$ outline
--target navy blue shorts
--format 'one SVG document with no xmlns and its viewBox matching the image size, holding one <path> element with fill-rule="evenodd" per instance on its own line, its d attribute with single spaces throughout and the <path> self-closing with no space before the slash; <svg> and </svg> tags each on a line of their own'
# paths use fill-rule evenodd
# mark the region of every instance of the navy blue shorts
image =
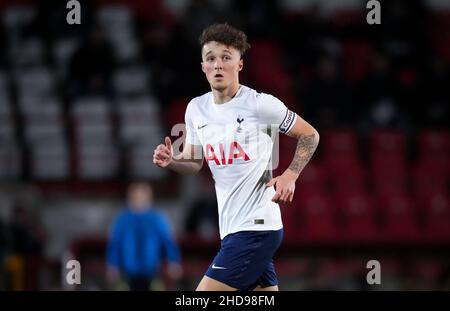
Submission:
<svg viewBox="0 0 450 311">
<path fill-rule="evenodd" d="M 278 285 L 278 281 L 273 262 L 273 256 L 281 243 L 283 235 L 283 229 L 276 231 L 242 231 L 227 235 L 221 242 L 221 247 L 208 269 L 206 273 L 207 276 L 242 291 L 252 290 L 259 285 L 263 287 Z"/>
</svg>

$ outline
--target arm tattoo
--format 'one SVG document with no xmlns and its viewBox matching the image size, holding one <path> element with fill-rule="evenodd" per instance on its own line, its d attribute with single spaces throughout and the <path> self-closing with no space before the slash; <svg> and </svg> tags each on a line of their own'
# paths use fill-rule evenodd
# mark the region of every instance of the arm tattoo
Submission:
<svg viewBox="0 0 450 311">
<path fill-rule="evenodd" d="M 315 134 L 308 135 L 301 135 L 298 141 L 293 161 L 288 168 L 298 174 L 302 171 L 311 158 L 316 149 L 318 144 L 318 140 Z"/>
</svg>

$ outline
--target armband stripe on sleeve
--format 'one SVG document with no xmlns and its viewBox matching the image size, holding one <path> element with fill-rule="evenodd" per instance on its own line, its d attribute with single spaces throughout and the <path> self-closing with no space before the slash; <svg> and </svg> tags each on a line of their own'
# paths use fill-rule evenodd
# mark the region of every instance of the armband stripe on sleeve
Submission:
<svg viewBox="0 0 450 311">
<path fill-rule="evenodd" d="M 295 112 L 291 111 L 288 109 L 285 117 L 282 123 L 280 124 L 279 129 L 281 133 L 288 133 L 292 128 L 295 123 L 296 119 L 296 115 Z"/>
</svg>

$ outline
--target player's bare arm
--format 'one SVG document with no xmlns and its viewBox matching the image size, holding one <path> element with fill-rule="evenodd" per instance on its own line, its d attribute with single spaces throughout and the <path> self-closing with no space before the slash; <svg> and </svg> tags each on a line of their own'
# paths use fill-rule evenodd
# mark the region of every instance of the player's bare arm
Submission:
<svg viewBox="0 0 450 311">
<path fill-rule="evenodd" d="M 168 168 L 178 173 L 183 174 L 194 174 L 198 172 L 202 168 L 203 162 L 203 153 L 202 148 L 203 147 L 189 144 L 185 144 L 183 151 L 180 155 L 174 157 L 172 147 L 172 143 L 169 137 L 165 137 L 165 143 L 157 146 L 154 152 L 153 163 L 160 167 L 164 168 Z"/>
<path fill-rule="evenodd" d="M 295 182 L 304 168 L 310 160 L 318 145 L 320 137 L 318 132 L 310 124 L 300 117 L 298 115 L 295 125 L 287 135 L 298 139 L 298 141 L 294 157 L 290 165 L 283 174 L 272 179 L 266 186 L 271 186 L 275 185 L 276 193 L 271 200 L 277 203 L 287 203 L 292 202 L 295 189 Z"/>
</svg>

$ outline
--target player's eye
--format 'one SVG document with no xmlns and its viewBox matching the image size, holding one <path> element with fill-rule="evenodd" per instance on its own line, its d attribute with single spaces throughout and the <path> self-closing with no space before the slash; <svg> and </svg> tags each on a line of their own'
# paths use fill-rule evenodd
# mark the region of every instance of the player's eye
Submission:
<svg viewBox="0 0 450 311">
<path fill-rule="evenodd" d="M 231 57 L 229 55 L 225 55 L 224 54 L 223 59 L 229 61 L 227 60 L 231 60 Z"/>
<path fill-rule="evenodd" d="M 212 57 L 208 57 L 207 60 L 209 62 L 210 62 L 214 61 L 214 57 L 210 56 Z"/>
</svg>

